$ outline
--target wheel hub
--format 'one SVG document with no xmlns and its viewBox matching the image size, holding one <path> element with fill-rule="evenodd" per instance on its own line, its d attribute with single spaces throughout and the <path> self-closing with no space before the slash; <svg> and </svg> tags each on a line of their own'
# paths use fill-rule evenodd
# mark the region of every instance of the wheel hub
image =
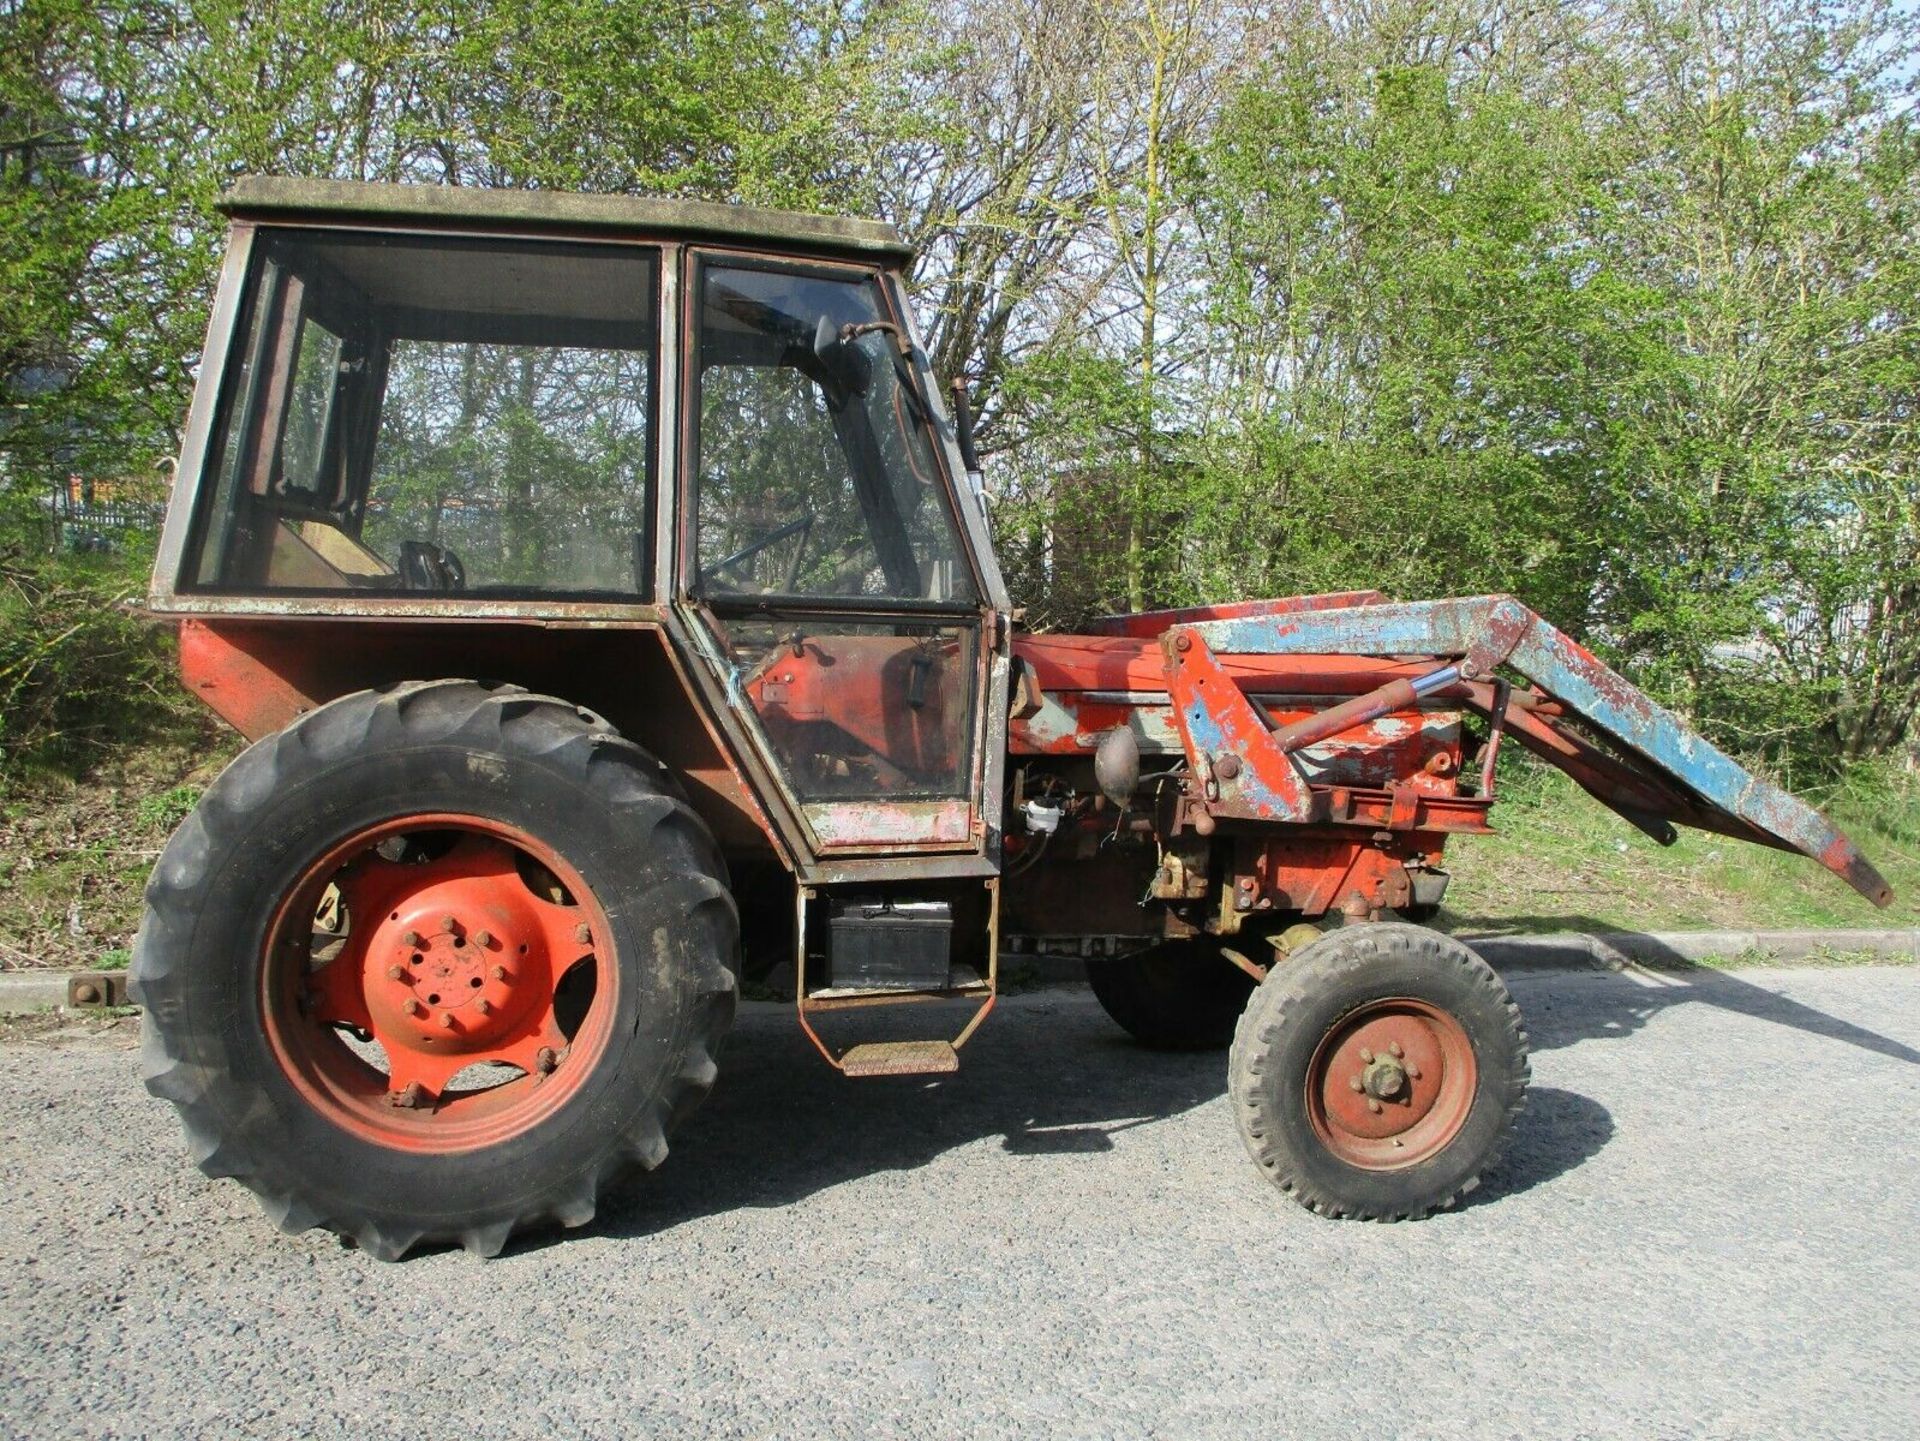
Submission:
<svg viewBox="0 0 1920 1441">
<path fill-rule="evenodd" d="M 529 1011 L 541 1002 L 549 962 L 540 925 L 500 886 L 477 898 L 472 881 L 452 880 L 428 887 L 406 901 L 397 916 L 382 923 L 369 946 L 368 1005 L 381 1034 L 438 1054 L 484 1052 L 520 1028 Z"/>
<path fill-rule="evenodd" d="M 1376 1059 L 1372 1064 L 1368 1065 L 1362 1075 L 1364 1093 L 1382 1101 L 1396 1100 L 1401 1096 L 1409 1081 L 1407 1071 L 1395 1061 L 1388 1059 Z"/>
<path fill-rule="evenodd" d="M 1370 1169 L 1389 1169 L 1418 1162 L 1442 1149 L 1458 1131 L 1471 1107 L 1477 1074 L 1471 1045 L 1458 1021 L 1447 1012 L 1424 1001 L 1397 998 L 1370 1003 L 1350 1014 L 1323 1039 L 1308 1072 L 1309 1115 L 1324 1144 L 1344 1161 Z"/>
<path fill-rule="evenodd" d="M 556 997 L 575 967 L 591 966 L 576 1004 L 603 1015 L 595 1000 L 610 970 L 595 941 L 603 919 L 586 901 L 578 877 L 560 875 L 551 856 L 533 852 L 531 838 L 470 819 L 420 817 L 412 826 L 392 825 L 364 833 L 318 861 L 281 911 L 273 951 L 298 956 L 303 970 L 284 994 L 269 984 L 269 1035 L 296 1078 L 349 1124 L 396 1145 L 457 1149 L 543 1113 L 548 1103 L 537 1099 L 569 1090 L 579 1025 L 564 1027 Z M 455 1089 L 454 1077 L 477 1064 L 520 1073 Z M 341 1046 L 341 1027 L 384 1052 L 384 1068 Z M 428 859 L 380 848 L 386 839 L 417 832 Z M 287 1012 L 272 1009 L 281 993 L 295 1003 Z M 313 945 L 302 945 L 302 925 L 313 928 Z"/>
</svg>

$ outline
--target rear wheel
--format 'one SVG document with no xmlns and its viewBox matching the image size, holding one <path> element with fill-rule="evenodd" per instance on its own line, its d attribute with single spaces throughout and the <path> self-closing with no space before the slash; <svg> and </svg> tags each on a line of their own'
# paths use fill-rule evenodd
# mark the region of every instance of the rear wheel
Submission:
<svg viewBox="0 0 1920 1441">
<path fill-rule="evenodd" d="M 521 1226 L 590 1220 L 603 1186 L 622 1170 L 662 1160 L 668 1132 L 711 1085 L 714 1053 L 733 1012 L 737 917 L 712 840 L 659 765 L 592 715 L 555 699 L 466 682 L 431 682 L 342 698 L 249 749 L 221 776 L 170 843 L 151 880 L 134 965 L 136 996 L 147 1008 L 142 1055 L 149 1089 L 176 1104 L 202 1169 L 246 1183 L 285 1230 L 327 1226 L 392 1259 L 419 1243 L 454 1242 L 491 1255 Z"/>
<path fill-rule="evenodd" d="M 1087 968 L 1091 989 L 1106 1013 L 1141 1044 L 1157 1049 L 1197 1050 L 1226 1048 L 1233 1036 L 1235 1024 L 1255 984 L 1251 976 L 1223 956 L 1217 942 L 1196 939 L 1166 942 L 1120 958 L 1089 960 Z"/>
<path fill-rule="evenodd" d="M 1452 939 L 1410 924 L 1357 925 L 1331 933 L 1294 954 L 1256 991 L 1239 1022 L 1229 1061 L 1229 1089 L 1242 1138 L 1257 1164 L 1280 1189 L 1316 1212 L 1367 1219 L 1409 1219 L 1448 1205 L 1471 1189 L 1496 1161 L 1523 1102 L 1530 1068 L 1519 1013 L 1498 976 L 1472 951 Z"/>
</svg>

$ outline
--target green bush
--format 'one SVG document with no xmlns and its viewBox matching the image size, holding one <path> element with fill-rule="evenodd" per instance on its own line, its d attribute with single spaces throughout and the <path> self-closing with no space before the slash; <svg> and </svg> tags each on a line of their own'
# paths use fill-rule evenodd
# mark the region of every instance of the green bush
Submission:
<svg viewBox="0 0 1920 1441">
<path fill-rule="evenodd" d="M 144 594 L 151 557 L 151 542 L 134 536 L 113 554 L 71 554 L 47 549 L 42 529 L 17 504 L 9 514 L 0 513 L 0 780 L 43 772 L 79 776 L 122 747 L 180 734 L 199 721 L 174 677 L 172 634 L 129 611 L 126 604 Z"/>
</svg>

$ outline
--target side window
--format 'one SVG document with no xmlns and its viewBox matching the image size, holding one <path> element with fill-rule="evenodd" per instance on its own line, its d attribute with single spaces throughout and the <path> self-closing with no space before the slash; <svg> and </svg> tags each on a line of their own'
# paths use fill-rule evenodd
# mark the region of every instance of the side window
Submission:
<svg viewBox="0 0 1920 1441">
<path fill-rule="evenodd" d="M 265 235 L 250 283 L 248 338 L 228 366 L 221 450 L 207 495 L 194 574 L 203 588 L 242 590 L 433 592 L 630 597 L 648 590 L 657 338 L 657 257 L 650 249 L 280 231 Z"/>
<path fill-rule="evenodd" d="M 333 404 L 337 393 L 343 340 L 310 317 L 299 324 L 286 417 L 281 439 L 279 468 L 287 489 L 318 495 L 322 488 L 323 451 L 328 439 Z"/>
</svg>

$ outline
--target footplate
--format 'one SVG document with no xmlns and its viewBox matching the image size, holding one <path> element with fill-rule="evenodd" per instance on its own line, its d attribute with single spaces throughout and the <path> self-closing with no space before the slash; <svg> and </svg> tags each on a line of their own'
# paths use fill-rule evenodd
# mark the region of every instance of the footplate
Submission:
<svg viewBox="0 0 1920 1441">
<path fill-rule="evenodd" d="M 840 1059 L 840 1069 L 848 1076 L 919 1075 L 957 1072 L 960 1059 L 952 1043 L 944 1040 L 917 1040 L 861 1044 L 850 1047 Z"/>
<path fill-rule="evenodd" d="M 808 984 L 807 907 L 818 895 L 811 887 L 797 887 L 794 958 L 797 1019 L 804 1033 L 826 1061 L 847 1076 L 954 1074 L 959 1068 L 959 1052 L 992 1010 L 997 997 L 999 892 L 996 880 L 987 882 L 990 899 L 987 928 L 986 977 L 979 979 L 944 955 L 935 975 L 930 967 L 925 978 L 938 983 L 906 989 L 884 984 L 877 988 L 834 986 L 813 990 Z M 818 1014 L 937 1001 L 977 1001 L 976 1011 L 952 1039 L 903 1039 L 854 1044 L 843 1051 L 823 1038 L 812 1022 Z"/>
</svg>

